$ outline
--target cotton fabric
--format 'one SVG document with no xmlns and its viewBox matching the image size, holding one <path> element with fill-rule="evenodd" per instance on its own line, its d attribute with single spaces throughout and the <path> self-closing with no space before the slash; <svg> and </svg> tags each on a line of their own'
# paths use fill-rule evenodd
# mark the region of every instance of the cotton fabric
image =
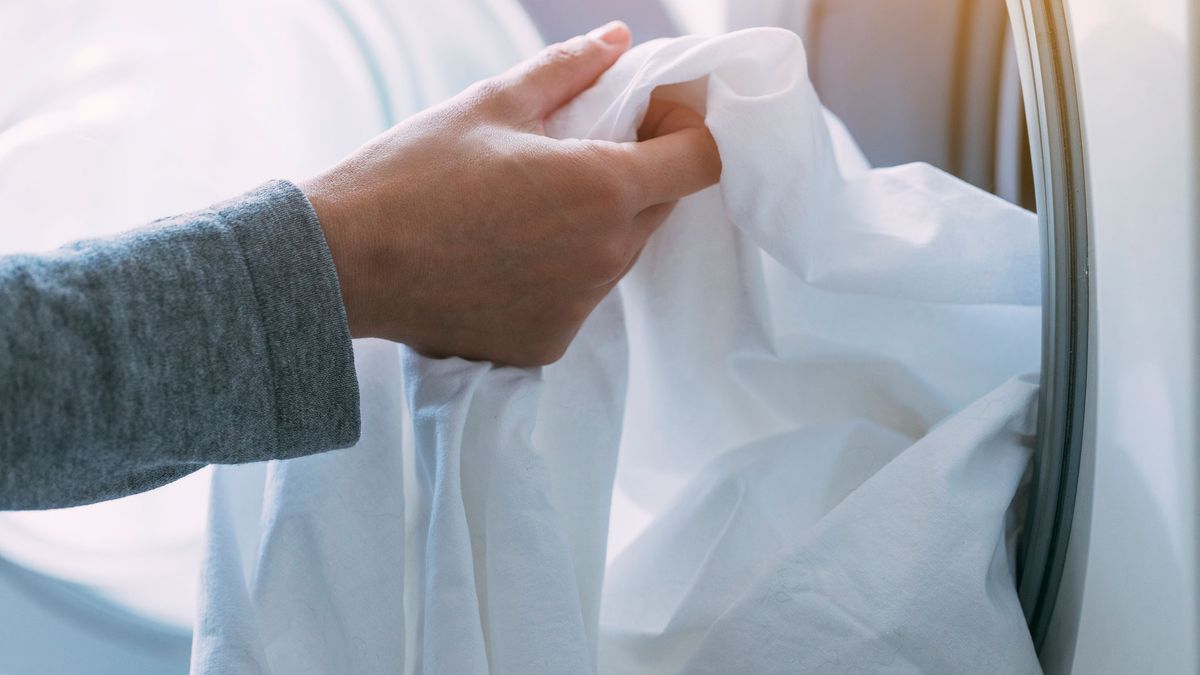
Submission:
<svg viewBox="0 0 1200 675">
<path fill-rule="evenodd" d="M 1036 379 L 1019 374 L 1037 368 L 1038 296 L 1037 224 L 1032 215 L 924 165 L 870 170 L 839 123 L 823 111 L 808 81 L 801 41 L 786 30 L 754 29 L 712 38 L 692 37 L 648 43 L 628 53 L 590 89 L 546 122 L 551 136 L 630 141 L 652 94 L 677 98 L 704 112 L 725 165 L 720 184 L 681 201 L 629 275 L 590 317 L 562 361 L 539 371 L 423 356 L 376 341 L 355 345 L 363 416 L 362 441 L 351 450 L 272 463 L 265 472 L 222 467 L 215 472 L 209 544 L 192 664 L 195 672 L 626 673 L 715 672 L 1038 672 L 1038 666 L 1014 589 L 1009 556 L 1010 512 L 1030 455 Z"/>
<path fill-rule="evenodd" d="M 0 412 L 0 510 L 62 508 L 150 490 L 212 463 L 236 463 L 295 456 L 352 445 L 359 435 L 358 397 L 349 332 L 334 265 L 315 213 L 304 194 L 290 182 L 276 181 L 210 208 L 169 218 L 113 238 L 77 242 L 48 253 L 0 256 L 0 388 L 7 394 Z"/>
</svg>

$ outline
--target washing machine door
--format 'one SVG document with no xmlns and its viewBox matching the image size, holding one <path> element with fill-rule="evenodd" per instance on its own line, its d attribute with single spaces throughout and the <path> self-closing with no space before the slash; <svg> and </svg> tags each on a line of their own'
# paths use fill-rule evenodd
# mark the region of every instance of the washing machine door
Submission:
<svg viewBox="0 0 1200 675">
<path fill-rule="evenodd" d="M 1196 127 L 1197 23 L 1184 0 L 1132 3 L 1115 0 L 1009 0 L 1029 123 L 1039 212 L 1044 234 L 1044 346 L 1039 450 L 1018 567 L 1020 595 L 1047 673 L 1200 673 L 1197 523 L 1197 338 Z"/>
<path fill-rule="evenodd" d="M 1035 645 L 1042 650 L 1057 600 L 1074 521 L 1082 461 L 1089 349 L 1090 305 L 1088 226 L 1088 193 L 1074 63 L 1061 3 L 1009 1 L 1009 11 L 1023 84 L 1038 213 L 1042 231 L 1043 327 L 1042 362 L 1037 451 L 1033 461 L 1033 476 L 1017 561 L 1018 590 Z"/>
</svg>

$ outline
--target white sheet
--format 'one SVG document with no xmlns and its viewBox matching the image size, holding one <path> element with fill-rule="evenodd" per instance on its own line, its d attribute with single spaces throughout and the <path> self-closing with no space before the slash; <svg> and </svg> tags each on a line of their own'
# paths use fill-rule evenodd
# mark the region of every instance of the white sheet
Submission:
<svg viewBox="0 0 1200 675">
<path fill-rule="evenodd" d="M 756 29 L 714 38 L 688 38 L 644 44 L 547 125 L 555 136 L 630 140 L 655 86 L 692 82 L 669 92 L 704 108 L 725 162 L 721 185 L 682 201 L 616 293 L 600 305 L 562 361 L 539 372 L 423 357 L 379 342 L 356 345 L 364 411 L 364 439 L 351 450 L 271 464 L 262 492 L 261 519 L 239 519 L 254 468 L 215 471 L 209 550 L 192 669 L 207 672 L 416 672 L 428 673 L 1037 672 L 1038 666 L 1014 591 L 1006 545 L 1006 515 L 1028 460 L 1035 382 L 1012 376 L 1037 368 L 1037 229 L 1033 216 L 923 165 L 867 171 L 841 127 L 829 125 L 808 82 L 800 40 L 784 30 Z"/>
</svg>

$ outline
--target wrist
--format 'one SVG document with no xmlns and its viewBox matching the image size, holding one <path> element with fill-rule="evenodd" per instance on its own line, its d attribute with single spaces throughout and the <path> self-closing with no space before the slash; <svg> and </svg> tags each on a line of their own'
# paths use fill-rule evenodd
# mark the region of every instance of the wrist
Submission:
<svg viewBox="0 0 1200 675">
<path fill-rule="evenodd" d="M 334 266 L 351 336 L 356 338 L 373 336 L 369 320 L 370 313 L 365 310 L 363 284 L 366 262 L 359 253 L 360 249 L 354 230 L 354 219 L 346 205 L 339 200 L 323 175 L 297 184 L 307 197 L 315 212 Z"/>
</svg>

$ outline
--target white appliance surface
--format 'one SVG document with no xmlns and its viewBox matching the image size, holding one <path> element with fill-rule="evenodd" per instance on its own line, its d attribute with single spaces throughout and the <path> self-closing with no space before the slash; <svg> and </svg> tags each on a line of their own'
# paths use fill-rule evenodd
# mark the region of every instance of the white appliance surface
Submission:
<svg viewBox="0 0 1200 675">
<path fill-rule="evenodd" d="M 1072 0 L 1066 6 L 1078 79 L 1087 169 L 1091 252 L 1091 349 L 1085 453 L 1084 473 L 1062 590 L 1042 660 L 1048 673 L 1200 673 L 1200 599 L 1198 588 L 1197 399 L 1197 132 L 1197 12 L 1183 0 Z"/>
</svg>

